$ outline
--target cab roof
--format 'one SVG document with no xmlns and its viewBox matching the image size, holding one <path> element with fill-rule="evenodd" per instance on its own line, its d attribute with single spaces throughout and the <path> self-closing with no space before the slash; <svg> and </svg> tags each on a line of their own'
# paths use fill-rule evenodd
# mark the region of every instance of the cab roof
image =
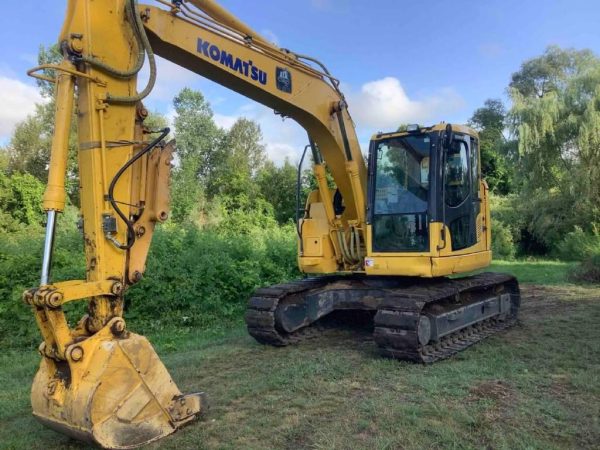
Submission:
<svg viewBox="0 0 600 450">
<path fill-rule="evenodd" d="M 415 131 L 397 131 L 385 133 L 383 132 L 379 132 L 373 135 L 371 139 L 372 141 L 376 141 L 395 137 L 399 137 L 414 134 L 431 132 L 440 131 L 445 131 L 446 127 L 448 124 L 444 122 L 441 122 L 437 124 L 429 127 L 420 127 Z M 473 129 L 465 125 L 459 124 L 451 124 L 452 128 L 454 132 L 459 133 L 466 134 L 478 138 L 478 133 Z"/>
</svg>

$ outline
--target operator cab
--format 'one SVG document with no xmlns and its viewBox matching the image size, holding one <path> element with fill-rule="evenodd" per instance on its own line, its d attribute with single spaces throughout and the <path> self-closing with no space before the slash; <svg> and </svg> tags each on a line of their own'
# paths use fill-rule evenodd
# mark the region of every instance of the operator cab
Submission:
<svg viewBox="0 0 600 450">
<path fill-rule="evenodd" d="M 477 133 L 465 126 L 440 124 L 430 128 L 409 127 L 407 131 L 375 135 L 371 141 L 369 159 L 368 221 L 372 228 L 372 253 L 429 253 L 436 250 L 431 244 L 430 224 L 435 222 L 443 224 L 442 230 L 449 229 L 451 252 L 463 250 L 476 245 L 478 241 L 477 223 L 481 221 L 480 166 Z"/>
</svg>

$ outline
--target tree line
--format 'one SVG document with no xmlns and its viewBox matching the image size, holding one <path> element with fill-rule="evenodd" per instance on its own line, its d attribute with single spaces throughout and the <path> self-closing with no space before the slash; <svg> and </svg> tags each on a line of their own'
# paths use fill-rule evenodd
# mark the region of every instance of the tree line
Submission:
<svg viewBox="0 0 600 450">
<path fill-rule="evenodd" d="M 492 191 L 494 244 L 496 256 L 506 258 L 530 255 L 547 255 L 570 259 L 582 259 L 600 252 L 600 60 L 592 51 L 549 47 L 542 55 L 524 62 L 511 77 L 507 90 L 509 106 L 497 98 L 488 99 L 472 115 L 468 124 L 479 132 L 483 175 Z M 295 217 L 295 200 L 296 168 L 289 160 L 280 167 L 268 160 L 259 124 L 245 118 L 238 119 L 228 131 L 217 126 L 210 105 L 200 92 L 185 87 L 174 99 L 173 135 L 177 140 L 178 156 L 172 179 L 172 220 L 176 223 L 210 224 L 224 215 L 256 216 L 256 225 L 267 216 L 284 225 Z M 9 143 L 0 152 L 0 230 L 11 231 L 24 224 L 39 224 L 44 219 L 38 202 L 46 179 L 53 124 L 54 103 L 52 85 L 42 81 L 39 86 L 45 102 L 36 106 L 36 111 L 17 126 Z M 76 120 L 71 135 L 68 191 L 71 203 L 77 206 Z M 56 48 L 40 48 L 39 63 L 55 62 L 61 57 Z M 147 120 L 149 128 L 160 129 L 167 125 L 166 117 L 154 112 Z M 310 184 L 310 176 L 304 176 L 305 185 Z"/>
<path fill-rule="evenodd" d="M 550 255 L 572 260 L 584 259 L 600 253 L 600 59 L 590 50 L 563 49 L 552 45 L 540 56 L 524 62 L 518 71 L 512 74 L 507 90 L 511 106 L 508 110 L 500 99 L 490 99 L 475 111 L 468 124 L 479 131 L 483 173 L 494 196 L 493 212 L 496 248 L 500 256 L 529 255 Z"/>
</svg>

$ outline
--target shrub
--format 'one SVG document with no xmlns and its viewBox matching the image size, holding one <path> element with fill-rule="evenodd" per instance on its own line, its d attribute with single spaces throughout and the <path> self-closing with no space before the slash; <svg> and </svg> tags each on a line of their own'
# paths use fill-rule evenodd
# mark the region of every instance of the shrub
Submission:
<svg viewBox="0 0 600 450">
<path fill-rule="evenodd" d="M 41 202 L 44 191 L 44 184 L 39 180 L 30 174 L 26 173 L 14 173 L 12 177 L 0 172 L 0 231 L 17 231 L 24 225 L 39 225 L 42 223 L 44 214 L 41 206 Z"/>
<path fill-rule="evenodd" d="M 127 318 L 143 326 L 157 329 L 173 325 L 193 327 L 207 327 L 241 317 L 251 293 L 258 287 L 276 283 L 299 277 L 295 259 L 295 242 L 292 228 L 276 228 L 260 233 L 256 232 L 251 235 L 234 235 L 220 233 L 214 230 L 203 230 L 190 226 L 157 230 L 147 265 L 146 277 L 137 285 L 132 287 L 127 294 Z"/>
<path fill-rule="evenodd" d="M 600 231 L 595 224 L 590 232 L 586 232 L 581 228 L 576 226 L 574 230 L 570 232 L 556 245 L 554 253 L 559 258 L 570 261 L 577 261 L 588 260 L 595 256 L 600 255 Z"/>
<path fill-rule="evenodd" d="M 32 311 L 21 301 L 22 293 L 26 289 L 39 285 L 39 281 L 43 243 L 44 238 L 43 231 L 40 227 L 30 226 L 13 233 L 0 233 L 0 342 L 2 346 L 18 347 L 27 346 L 34 348 L 39 344 L 39 336 Z M 53 259 L 52 276 L 53 280 L 81 279 L 84 275 L 85 265 L 81 235 L 72 229 L 68 229 L 57 232 L 55 250 Z"/>
<path fill-rule="evenodd" d="M 126 292 L 126 317 L 130 328 L 145 332 L 177 327 L 205 328 L 241 319 L 248 299 L 256 288 L 300 277 L 296 264 L 296 248 L 295 233 L 292 226 L 251 229 L 249 234 L 235 235 L 214 229 L 202 230 L 194 225 L 180 226 L 172 225 L 157 229 L 147 262 L 147 270 L 144 279 Z M 38 285 L 43 241 L 43 233 L 37 228 L 9 234 L 0 233 L 0 346 L 37 348 L 40 338 L 31 310 L 20 300 L 25 289 Z M 80 279 L 84 277 L 85 262 L 80 233 L 72 230 L 59 233 L 53 261 L 53 280 Z M 70 323 L 80 318 L 86 302 L 74 302 L 66 307 Z"/>
<path fill-rule="evenodd" d="M 516 252 L 516 247 L 513 238 L 513 233 L 509 226 L 506 225 L 498 220 L 492 219 L 492 250 L 494 259 L 499 259 L 510 260 L 514 259 Z"/>
<path fill-rule="evenodd" d="M 570 277 L 573 281 L 585 282 L 590 283 L 600 283 L 600 254 L 597 254 L 590 257 L 585 260 L 577 267 L 571 272 Z"/>
<path fill-rule="evenodd" d="M 512 195 L 504 196 L 490 195 L 490 201 L 492 224 L 492 248 L 495 259 L 505 259 L 509 260 L 514 259 L 517 254 L 522 254 L 524 245 L 523 238 L 523 234 L 526 229 L 526 225 L 523 218 L 523 214 L 519 210 L 518 196 Z"/>
<path fill-rule="evenodd" d="M 241 319 L 247 300 L 256 288 L 300 277 L 296 262 L 296 237 L 293 225 L 278 226 L 269 204 L 263 201 L 251 202 L 241 196 L 233 200 L 222 202 L 218 214 L 200 226 L 192 222 L 182 225 L 171 222 L 157 228 L 148 258 L 146 275 L 142 281 L 126 292 L 126 318 L 130 327 L 144 332 L 177 327 L 204 328 Z M 18 226 L 15 232 L 0 232 L 0 345 L 7 347 L 37 347 L 40 339 L 32 312 L 20 299 L 25 289 L 38 286 L 44 233 L 43 227 L 16 222 Z M 81 234 L 75 227 L 77 210 L 70 206 L 60 220 L 53 261 L 52 280 L 57 281 L 85 278 L 85 263 Z M 83 313 L 85 302 L 73 302 L 65 307 L 69 321 L 73 324 Z"/>
</svg>

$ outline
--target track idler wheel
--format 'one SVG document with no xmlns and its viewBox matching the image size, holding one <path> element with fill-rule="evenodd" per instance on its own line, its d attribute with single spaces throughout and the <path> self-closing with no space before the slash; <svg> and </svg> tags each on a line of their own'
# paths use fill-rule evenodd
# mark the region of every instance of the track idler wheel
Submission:
<svg viewBox="0 0 600 450">
<path fill-rule="evenodd" d="M 185 424 L 197 418 L 207 408 L 204 393 L 182 395 L 151 345 L 145 337 L 124 331 L 123 319 L 115 318 L 96 334 L 80 342 L 70 345 L 65 352 L 66 361 L 44 355 L 33 385 L 31 398 L 34 416 L 45 425 L 79 440 L 87 441 L 105 448 L 118 449 L 134 448 L 169 435 Z"/>
</svg>

